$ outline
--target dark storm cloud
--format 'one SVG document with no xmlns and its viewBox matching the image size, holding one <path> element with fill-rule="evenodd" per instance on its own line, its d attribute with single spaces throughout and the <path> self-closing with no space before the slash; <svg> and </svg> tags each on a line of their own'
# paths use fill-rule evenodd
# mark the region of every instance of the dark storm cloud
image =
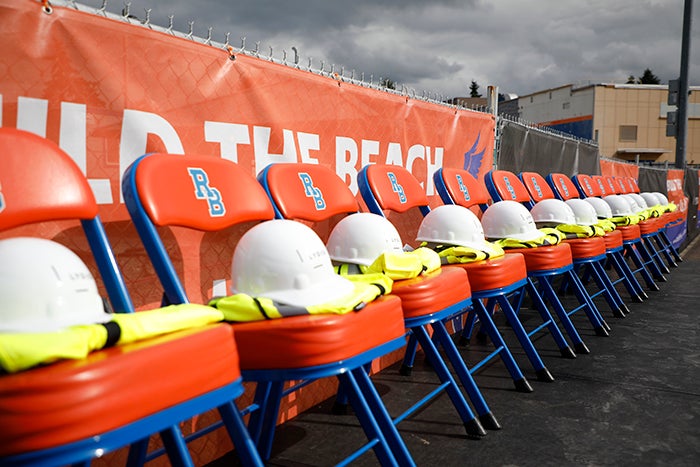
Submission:
<svg viewBox="0 0 700 467">
<path fill-rule="evenodd" d="M 639 76 L 647 66 L 665 82 L 679 75 L 683 0 L 508 0 L 436 1 L 414 0 L 374 0 L 343 1 L 325 0 L 287 1 L 173 0 L 166 2 L 151 0 L 133 0 L 130 4 L 131 13 L 143 18 L 145 8 L 152 8 L 151 22 L 167 27 L 169 14 L 174 14 L 174 29 L 188 33 L 190 19 L 194 21 L 194 35 L 206 38 L 208 26 L 213 27 L 213 39 L 222 42 L 227 31 L 231 33 L 231 44 L 238 46 L 244 35 L 247 49 L 254 49 L 257 43 L 265 56 L 272 47 L 278 59 L 284 50 L 291 56 L 291 47 L 297 47 L 304 65 L 311 58 L 316 69 L 323 60 L 327 70 L 333 63 L 337 72 L 343 67 L 347 74 L 354 70 L 357 78 L 363 71 L 366 79 L 387 78 L 413 89 L 437 92 L 446 96 L 466 95 L 471 80 L 476 80 L 484 91 L 488 84 L 498 85 L 501 91 L 523 94 L 576 82 L 624 82 L 629 75 Z M 691 84 L 700 84 L 700 44 L 694 44 L 691 60 Z M 109 0 L 108 11 L 119 12 L 125 3 Z M 91 0 L 84 3 L 99 8 L 103 0 Z M 698 8 L 694 13 L 695 30 L 700 26 Z"/>
</svg>

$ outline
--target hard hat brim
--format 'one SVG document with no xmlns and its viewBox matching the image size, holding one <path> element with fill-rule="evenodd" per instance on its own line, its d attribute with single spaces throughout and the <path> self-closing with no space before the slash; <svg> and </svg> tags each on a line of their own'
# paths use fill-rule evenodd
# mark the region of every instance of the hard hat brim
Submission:
<svg viewBox="0 0 700 467">
<path fill-rule="evenodd" d="M 302 289 L 291 289 L 266 292 L 265 297 L 277 302 L 293 306 L 305 307 L 317 305 L 335 300 L 351 293 L 354 289 L 354 284 L 348 280 L 339 275 L 329 275 L 327 279 L 316 283 Z"/>
</svg>

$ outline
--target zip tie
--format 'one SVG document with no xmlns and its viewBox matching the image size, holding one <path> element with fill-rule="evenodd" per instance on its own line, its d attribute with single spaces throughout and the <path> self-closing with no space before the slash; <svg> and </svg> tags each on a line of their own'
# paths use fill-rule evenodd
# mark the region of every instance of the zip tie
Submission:
<svg viewBox="0 0 700 467">
<path fill-rule="evenodd" d="M 228 45 L 225 46 L 225 47 L 228 52 L 229 56 L 229 58 L 231 61 L 235 61 L 236 59 L 236 57 L 234 53 L 234 49 L 232 46 Z"/>
<path fill-rule="evenodd" d="M 41 1 L 42 5 L 42 11 L 47 14 L 49 14 L 49 15 L 53 13 L 53 9 L 49 1 L 50 0 L 43 0 Z"/>
</svg>

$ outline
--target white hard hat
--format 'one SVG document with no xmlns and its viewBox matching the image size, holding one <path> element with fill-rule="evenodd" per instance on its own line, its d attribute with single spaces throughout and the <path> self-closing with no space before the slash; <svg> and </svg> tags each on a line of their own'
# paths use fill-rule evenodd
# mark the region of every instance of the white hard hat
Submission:
<svg viewBox="0 0 700 467">
<path fill-rule="evenodd" d="M 438 244 L 469 247 L 492 254 L 497 253 L 491 244 L 486 242 L 483 227 L 477 216 L 471 210 L 459 205 L 441 205 L 430 211 L 424 218 L 418 230 L 416 240 Z"/>
<path fill-rule="evenodd" d="M 536 224 L 576 224 L 576 219 L 574 213 L 570 207 L 563 201 L 555 199 L 544 199 L 535 204 L 530 211 L 531 214 Z"/>
<path fill-rule="evenodd" d="M 339 221 L 330 233 L 327 244 L 327 248 L 332 260 L 336 262 L 358 264 L 369 266 L 383 253 L 389 251 L 402 252 L 402 241 L 397 230 L 391 222 L 382 216 L 371 213 L 356 213 L 348 216 Z"/>
<path fill-rule="evenodd" d="M 590 204 L 595 210 L 598 219 L 608 219 L 613 217 L 612 212 L 610 205 L 600 198 L 596 197 L 588 197 L 583 200 Z"/>
<path fill-rule="evenodd" d="M 621 194 L 623 195 L 618 195 L 622 197 L 628 202 L 633 213 L 636 214 L 642 211 L 647 208 L 641 206 L 636 198 L 634 197 L 630 194 Z"/>
<path fill-rule="evenodd" d="M 651 207 L 658 206 L 660 203 L 660 198 L 654 193 L 649 192 L 645 192 L 640 194 L 640 195 L 644 200 L 646 203 L 647 207 Z"/>
<path fill-rule="evenodd" d="M 232 263 L 232 292 L 245 294 L 256 297 L 265 297 L 288 305 L 305 307 L 330 301 L 350 293 L 353 289 L 352 283 L 334 272 L 327 249 L 320 238 L 310 227 L 296 221 L 279 219 L 261 223 L 250 229 L 240 239 L 234 253 Z"/>
<path fill-rule="evenodd" d="M 93 276 L 83 261 L 73 252 L 63 245 L 47 239 L 23 237 L 0 240 L 0 332 L 51 332 L 75 325 L 102 323 L 109 321 L 112 316 L 104 311 L 104 305 Z"/>
<path fill-rule="evenodd" d="M 629 216 L 635 214 L 628 200 L 620 195 L 608 195 L 602 199 L 610 206 L 611 210 L 613 216 Z"/>
<path fill-rule="evenodd" d="M 625 196 L 627 196 L 633 198 L 637 204 L 638 205 L 640 206 L 641 210 L 649 209 L 650 205 L 648 205 L 644 197 L 643 198 L 640 194 L 634 193 L 630 193 Z M 656 204 L 652 204 L 651 206 L 655 205 Z"/>
<path fill-rule="evenodd" d="M 481 222 L 486 239 L 499 239 L 510 238 L 525 241 L 534 240 L 542 237 L 546 234 L 538 230 L 530 213 L 522 204 L 511 200 L 507 200 L 497 202 L 488 207 L 482 216 Z"/>
<path fill-rule="evenodd" d="M 581 225 L 594 225 L 598 223 L 598 218 L 596 210 L 592 205 L 581 199 L 574 198 L 564 201 L 571 209 L 574 213 L 576 224 Z"/>
<path fill-rule="evenodd" d="M 659 201 L 659 204 L 663 206 L 667 206 L 669 203 L 669 201 L 667 197 L 662 193 L 658 192 L 654 192 Z"/>
</svg>

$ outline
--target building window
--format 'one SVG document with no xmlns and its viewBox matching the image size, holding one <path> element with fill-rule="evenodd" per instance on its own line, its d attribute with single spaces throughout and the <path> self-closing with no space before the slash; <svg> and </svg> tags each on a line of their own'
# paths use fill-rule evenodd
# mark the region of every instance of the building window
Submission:
<svg viewBox="0 0 700 467">
<path fill-rule="evenodd" d="M 637 141 L 637 125 L 621 125 L 619 128 L 619 140 L 622 141 L 634 142 Z"/>
<path fill-rule="evenodd" d="M 599 130 L 597 129 L 595 129 L 594 132 L 594 141 L 598 141 L 599 134 Z"/>
<path fill-rule="evenodd" d="M 570 102 L 565 102 L 562 104 L 562 108 L 565 109 L 569 109 L 570 107 Z"/>
</svg>

